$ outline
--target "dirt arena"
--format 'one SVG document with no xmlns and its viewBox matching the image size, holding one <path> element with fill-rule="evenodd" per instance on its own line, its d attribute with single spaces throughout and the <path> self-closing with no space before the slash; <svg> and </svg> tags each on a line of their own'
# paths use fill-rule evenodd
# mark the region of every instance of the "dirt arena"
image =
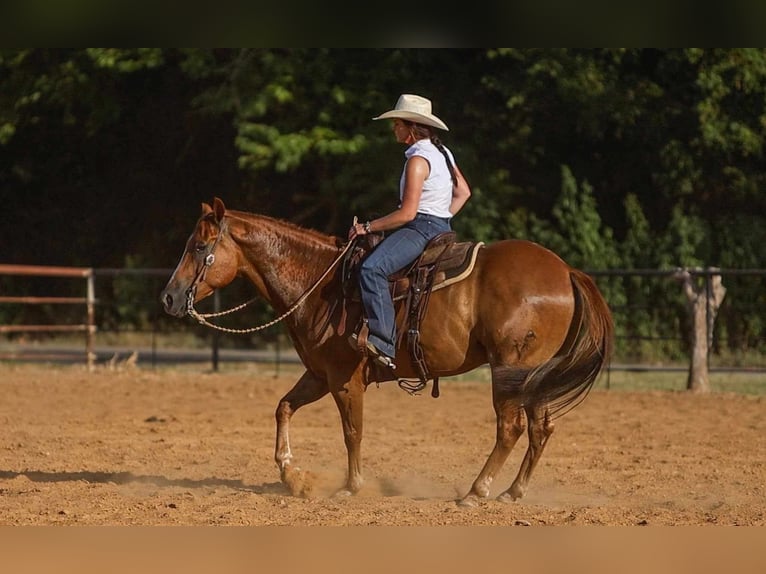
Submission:
<svg viewBox="0 0 766 574">
<path fill-rule="evenodd" d="M 296 465 L 304 469 L 305 498 L 292 497 L 282 484 L 274 461 L 274 412 L 278 399 L 291 388 L 296 375 L 276 375 L 255 367 L 217 374 L 206 373 L 203 367 L 168 370 L 98 368 L 93 374 L 78 366 L 49 367 L 4 364 L 0 366 L 0 501 L 0 525 L 398 525 L 765 525 L 766 513 L 766 398 L 728 394 L 699 396 L 681 392 L 629 392 L 594 390 L 583 404 L 560 419 L 524 499 L 511 504 L 489 499 L 476 508 L 459 508 L 454 501 L 466 493 L 493 445 L 494 422 L 488 383 L 442 380 L 440 398 L 407 395 L 393 383 L 370 387 L 366 395 L 363 451 L 366 485 L 357 497 L 333 498 L 332 493 L 343 485 L 346 459 L 336 407 L 329 396 L 300 410 L 292 420 L 291 443 Z M 523 437 L 492 488 L 493 497 L 509 487 L 527 444 Z"/>
</svg>

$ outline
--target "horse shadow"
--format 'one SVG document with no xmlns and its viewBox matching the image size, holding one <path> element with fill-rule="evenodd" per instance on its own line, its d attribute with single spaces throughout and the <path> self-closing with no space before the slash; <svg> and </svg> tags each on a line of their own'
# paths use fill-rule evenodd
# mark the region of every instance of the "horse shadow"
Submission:
<svg viewBox="0 0 766 574">
<path fill-rule="evenodd" d="M 133 484 L 147 484 L 162 487 L 179 487 L 190 489 L 209 487 L 224 487 L 260 495 L 271 494 L 289 494 L 289 490 L 282 482 L 264 483 L 257 485 L 249 485 L 238 479 L 229 479 L 214 477 L 199 479 L 192 479 L 184 478 L 172 479 L 159 475 L 141 475 L 126 471 L 113 472 L 101 471 L 60 471 L 54 472 L 34 470 L 18 471 L 0 470 L 0 479 L 11 480 L 18 477 L 25 477 L 32 482 L 43 483 L 51 483 L 84 481 L 89 483 L 106 484 L 112 483 L 120 485 Z"/>
</svg>

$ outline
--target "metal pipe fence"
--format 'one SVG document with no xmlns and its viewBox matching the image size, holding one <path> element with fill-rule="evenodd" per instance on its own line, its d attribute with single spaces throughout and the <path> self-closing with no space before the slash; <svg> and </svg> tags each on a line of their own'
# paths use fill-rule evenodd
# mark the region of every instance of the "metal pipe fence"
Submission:
<svg viewBox="0 0 766 574">
<path fill-rule="evenodd" d="M 85 305 L 86 311 L 83 323 L 50 324 L 0 324 L 0 333 L 39 332 L 85 332 L 85 359 L 88 367 L 92 369 L 94 358 L 94 338 L 96 329 L 95 320 L 95 289 L 93 269 L 89 268 L 42 266 L 0 264 L 0 275 L 72 278 L 86 279 L 85 297 L 43 296 L 0 296 L 0 303 L 30 305 L 54 304 Z"/>
<path fill-rule="evenodd" d="M 298 361 L 280 325 L 254 337 L 221 336 L 219 332 L 204 329 L 195 322 L 165 316 L 157 297 L 173 270 L 162 268 L 66 268 L 35 266 L 0 265 L 0 275 L 34 275 L 52 278 L 79 278 L 87 280 L 85 297 L 72 296 L 71 290 L 59 285 L 47 285 L 44 293 L 24 293 L 21 284 L 13 295 L 0 292 L 0 306 L 19 305 L 55 306 L 48 315 L 58 319 L 39 325 L 16 323 L 0 324 L 0 333 L 9 336 L 22 332 L 49 332 L 84 331 L 86 336 L 84 357 L 89 366 L 115 352 L 127 353 L 131 346 L 95 345 L 97 333 L 100 342 L 126 335 L 147 339 L 140 345 L 142 361 L 154 366 L 167 362 L 206 361 L 216 371 L 222 363 L 243 361 L 285 363 Z M 681 288 L 674 278 L 678 269 L 587 270 L 595 278 L 612 309 L 615 320 L 618 357 L 610 370 L 657 370 L 676 371 L 688 368 L 687 320 Z M 715 325 L 708 321 L 710 348 L 709 363 L 711 372 L 722 371 L 766 372 L 766 353 L 761 352 L 766 346 L 766 331 L 760 322 L 766 321 L 766 269 L 716 269 L 686 269 L 689 274 L 703 282 L 715 275 L 721 275 L 728 290 Z M 214 311 L 234 306 L 252 296 L 250 285 L 233 285 L 204 302 Z M 233 318 L 234 326 L 252 326 L 272 317 L 271 310 L 264 304 L 245 315 Z M 196 340 L 192 348 L 179 348 L 164 341 L 180 333 Z M 64 305 L 86 305 L 85 319 L 57 309 Z M 26 357 L 18 344 L 14 350 L 0 354 L 0 358 L 21 360 Z M 29 352 L 30 358 L 41 357 L 41 352 Z"/>
<path fill-rule="evenodd" d="M 707 357 L 710 372 L 766 372 L 766 275 L 766 269 L 733 269 L 706 267 L 704 268 L 587 270 L 596 280 L 600 288 L 604 292 L 615 319 L 617 344 L 622 347 L 622 364 L 612 366 L 616 370 L 652 370 L 665 371 L 688 370 L 688 359 L 691 354 L 690 343 L 691 320 L 678 276 L 680 272 L 686 272 L 704 291 L 707 299 L 705 329 L 710 352 Z M 625 361 L 633 355 L 629 349 L 648 345 L 671 359 L 657 365 L 649 359 L 633 364 Z M 719 276 L 726 288 L 726 294 L 714 322 L 711 314 L 711 278 Z M 651 332 L 643 332 L 634 326 L 635 318 L 644 316 L 656 319 Z M 683 351 L 682 355 L 673 357 L 673 349 Z M 620 289 L 613 289 L 613 282 L 619 283 Z"/>
</svg>

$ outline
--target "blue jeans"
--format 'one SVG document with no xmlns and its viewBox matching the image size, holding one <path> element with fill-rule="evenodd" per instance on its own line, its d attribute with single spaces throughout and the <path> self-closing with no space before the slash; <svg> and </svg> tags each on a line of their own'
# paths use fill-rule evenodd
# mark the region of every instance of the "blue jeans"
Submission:
<svg viewBox="0 0 766 574">
<path fill-rule="evenodd" d="M 450 219 L 418 213 L 415 219 L 386 236 L 383 240 L 362 263 L 360 270 L 360 278 L 361 298 L 368 321 L 369 333 L 368 340 L 382 353 L 390 357 L 395 357 L 396 328 L 394 307 L 388 281 L 389 276 L 410 264 L 422 253 L 430 239 L 443 232 L 451 230 Z"/>
</svg>

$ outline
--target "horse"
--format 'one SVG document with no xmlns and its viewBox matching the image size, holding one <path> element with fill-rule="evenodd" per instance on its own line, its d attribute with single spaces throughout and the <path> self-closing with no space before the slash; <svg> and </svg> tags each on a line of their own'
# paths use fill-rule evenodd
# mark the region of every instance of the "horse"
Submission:
<svg viewBox="0 0 766 574">
<path fill-rule="evenodd" d="M 505 239 L 480 247 L 474 268 L 468 277 L 431 294 L 422 324 L 421 342 L 432 376 L 446 377 L 458 375 L 488 364 L 491 374 L 491 396 L 497 424 L 494 446 L 467 494 L 455 501 L 462 506 L 475 506 L 490 495 L 490 486 L 522 434 L 527 430 L 528 446 L 515 479 L 496 499 L 503 501 L 519 500 L 526 493 L 530 478 L 554 430 L 554 419 L 579 404 L 586 396 L 612 355 L 614 328 L 609 307 L 590 275 L 569 265 L 549 249 L 529 240 Z M 239 277 L 246 278 L 275 311 L 283 322 L 306 370 L 276 406 L 276 441 L 274 457 L 282 482 L 293 496 L 303 496 L 296 473 L 306 473 L 296 467 L 290 442 L 290 420 L 297 410 L 330 394 L 339 410 L 347 456 L 346 481 L 333 496 L 354 495 L 363 487 L 361 447 L 363 432 L 363 397 L 370 382 L 371 360 L 350 346 L 339 303 L 344 291 L 341 256 L 348 244 L 340 238 L 262 214 L 227 209 L 217 196 L 210 204 L 202 203 L 202 211 L 181 257 L 159 299 L 166 312 L 174 317 L 198 316 L 193 305 Z M 395 358 L 396 378 L 417 375 L 407 352 L 399 347 Z M 360 302 L 348 304 L 346 323 L 353 324 L 363 316 Z"/>
</svg>

